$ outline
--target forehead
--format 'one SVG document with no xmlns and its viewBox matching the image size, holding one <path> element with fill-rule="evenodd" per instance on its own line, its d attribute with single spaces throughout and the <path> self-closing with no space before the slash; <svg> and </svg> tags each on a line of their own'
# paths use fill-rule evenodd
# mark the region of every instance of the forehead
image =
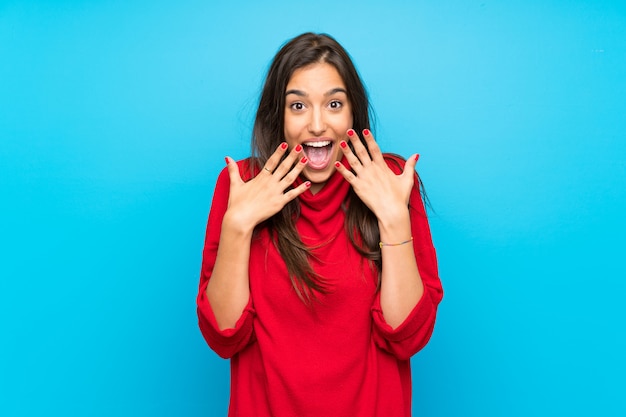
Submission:
<svg viewBox="0 0 626 417">
<path fill-rule="evenodd" d="M 287 89 L 295 88 L 302 89 L 325 89 L 339 87 L 345 88 L 345 83 L 337 70 L 333 65 L 326 63 L 315 63 L 295 70 L 288 82 Z"/>
</svg>

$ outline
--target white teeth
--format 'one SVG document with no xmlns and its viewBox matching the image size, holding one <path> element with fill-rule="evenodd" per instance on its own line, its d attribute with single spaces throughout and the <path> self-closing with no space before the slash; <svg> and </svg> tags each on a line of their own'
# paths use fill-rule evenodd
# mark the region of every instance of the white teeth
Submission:
<svg viewBox="0 0 626 417">
<path fill-rule="evenodd" d="M 303 146 L 318 147 L 323 147 L 327 146 L 332 142 L 328 141 L 320 141 L 316 142 L 308 142 L 302 145 L 305 145 Z"/>
</svg>

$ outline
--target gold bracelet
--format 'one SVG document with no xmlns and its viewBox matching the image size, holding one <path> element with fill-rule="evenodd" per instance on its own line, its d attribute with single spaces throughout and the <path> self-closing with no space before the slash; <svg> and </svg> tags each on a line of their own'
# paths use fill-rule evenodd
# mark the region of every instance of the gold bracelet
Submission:
<svg viewBox="0 0 626 417">
<path fill-rule="evenodd" d="M 403 245 L 409 243 L 413 241 L 413 237 L 411 236 L 412 237 L 408 240 L 398 243 L 385 243 L 381 241 L 379 243 L 379 247 L 382 249 L 383 246 L 398 246 Z"/>
</svg>

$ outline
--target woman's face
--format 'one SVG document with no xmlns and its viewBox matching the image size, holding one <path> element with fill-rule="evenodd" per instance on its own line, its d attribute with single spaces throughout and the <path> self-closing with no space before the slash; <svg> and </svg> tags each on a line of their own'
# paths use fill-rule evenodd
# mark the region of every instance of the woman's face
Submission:
<svg viewBox="0 0 626 417">
<path fill-rule="evenodd" d="M 302 173 L 312 184 L 310 189 L 314 194 L 321 189 L 324 184 L 335 171 L 334 163 L 342 157 L 339 142 L 347 139 L 347 130 L 351 128 L 353 121 L 351 104 L 348 100 L 345 84 L 334 66 L 326 63 L 317 63 L 296 70 L 287 84 L 285 95 L 284 135 L 290 149 L 302 144 L 308 162 Z"/>
</svg>

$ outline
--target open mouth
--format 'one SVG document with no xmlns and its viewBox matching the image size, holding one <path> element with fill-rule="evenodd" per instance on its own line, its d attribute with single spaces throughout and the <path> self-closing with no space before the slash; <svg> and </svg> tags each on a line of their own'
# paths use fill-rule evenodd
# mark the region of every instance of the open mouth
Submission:
<svg viewBox="0 0 626 417">
<path fill-rule="evenodd" d="M 331 141 L 325 140 L 321 141 L 316 141 L 303 143 L 303 150 L 308 160 L 307 166 L 314 169 L 323 169 L 327 167 L 330 162 L 333 145 Z"/>
</svg>

